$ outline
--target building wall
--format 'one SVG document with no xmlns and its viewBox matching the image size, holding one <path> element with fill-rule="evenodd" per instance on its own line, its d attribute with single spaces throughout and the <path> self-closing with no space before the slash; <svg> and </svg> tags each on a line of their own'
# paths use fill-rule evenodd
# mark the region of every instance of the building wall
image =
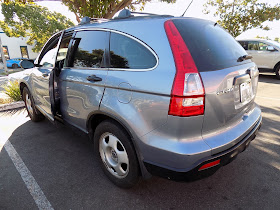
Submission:
<svg viewBox="0 0 280 210">
<path fill-rule="evenodd" d="M 20 46 L 27 46 L 28 56 L 29 54 L 29 59 L 36 59 L 38 53 L 34 53 L 32 50 L 32 47 L 34 46 L 27 45 L 26 42 L 28 39 L 29 38 L 19 37 L 21 38 L 12 37 L 8 37 L 4 32 L 0 31 L 1 41 L 2 39 L 2 45 L 8 47 L 8 51 L 10 59 L 17 58 L 21 58 L 22 56 L 20 48 Z"/>
</svg>

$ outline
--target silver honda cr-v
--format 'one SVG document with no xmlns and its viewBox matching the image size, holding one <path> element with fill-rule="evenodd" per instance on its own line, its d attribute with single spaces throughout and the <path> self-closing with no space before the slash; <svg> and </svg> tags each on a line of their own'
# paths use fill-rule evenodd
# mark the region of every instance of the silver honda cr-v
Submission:
<svg viewBox="0 0 280 210">
<path fill-rule="evenodd" d="M 31 69 L 26 70 L 30 74 L 20 81 L 20 89 L 31 120 L 39 121 L 46 117 L 52 121 L 73 126 L 88 134 L 94 145 L 94 149 L 104 172 L 112 182 L 121 187 L 130 187 L 137 183 L 140 175 L 146 179 L 153 174 L 174 180 L 185 181 L 198 179 L 212 174 L 220 167 L 227 164 L 246 148 L 254 138 L 262 122 L 261 111 L 259 107 L 254 101 L 256 95 L 258 80 L 258 69 L 238 42 L 217 24 L 207 20 L 155 15 L 135 17 L 126 11 L 111 21 L 85 18 L 80 25 L 55 34 L 46 43 Z"/>
</svg>

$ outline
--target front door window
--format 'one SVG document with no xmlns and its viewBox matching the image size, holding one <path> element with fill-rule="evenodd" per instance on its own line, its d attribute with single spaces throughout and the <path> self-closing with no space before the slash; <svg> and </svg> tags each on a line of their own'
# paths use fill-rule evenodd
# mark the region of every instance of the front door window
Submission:
<svg viewBox="0 0 280 210">
<path fill-rule="evenodd" d="M 60 44 L 57 56 L 56 62 L 62 61 L 66 59 L 68 48 L 70 41 L 72 37 L 72 33 L 70 34 L 68 34 L 62 38 L 61 44 Z"/>
<path fill-rule="evenodd" d="M 50 68 L 54 67 L 55 62 L 56 58 L 59 38 L 59 36 L 54 37 L 52 41 L 51 39 L 44 49 L 40 57 L 39 65 L 43 67 Z"/>
</svg>

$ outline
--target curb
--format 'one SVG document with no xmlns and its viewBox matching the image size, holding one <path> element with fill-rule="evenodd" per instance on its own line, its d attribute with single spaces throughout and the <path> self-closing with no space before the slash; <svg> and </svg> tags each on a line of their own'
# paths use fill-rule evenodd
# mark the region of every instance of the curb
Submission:
<svg viewBox="0 0 280 210">
<path fill-rule="evenodd" d="M 23 101 L 17 101 L 19 102 L 14 102 L 7 104 L 0 105 L 0 112 L 7 111 L 20 108 L 24 107 L 25 105 Z"/>
</svg>

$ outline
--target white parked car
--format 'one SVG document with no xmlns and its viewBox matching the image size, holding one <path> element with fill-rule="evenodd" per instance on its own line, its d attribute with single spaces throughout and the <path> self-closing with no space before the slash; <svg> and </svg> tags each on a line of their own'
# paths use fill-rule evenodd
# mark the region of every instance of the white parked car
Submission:
<svg viewBox="0 0 280 210">
<path fill-rule="evenodd" d="M 280 43 L 274 41 L 261 39 L 245 39 L 243 40 L 238 40 L 238 41 L 247 52 L 247 53 L 253 57 L 252 61 L 256 63 L 261 73 L 262 72 L 272 72 L 276 73 L 276 77 L 280 80 Z"/>
</svg>

